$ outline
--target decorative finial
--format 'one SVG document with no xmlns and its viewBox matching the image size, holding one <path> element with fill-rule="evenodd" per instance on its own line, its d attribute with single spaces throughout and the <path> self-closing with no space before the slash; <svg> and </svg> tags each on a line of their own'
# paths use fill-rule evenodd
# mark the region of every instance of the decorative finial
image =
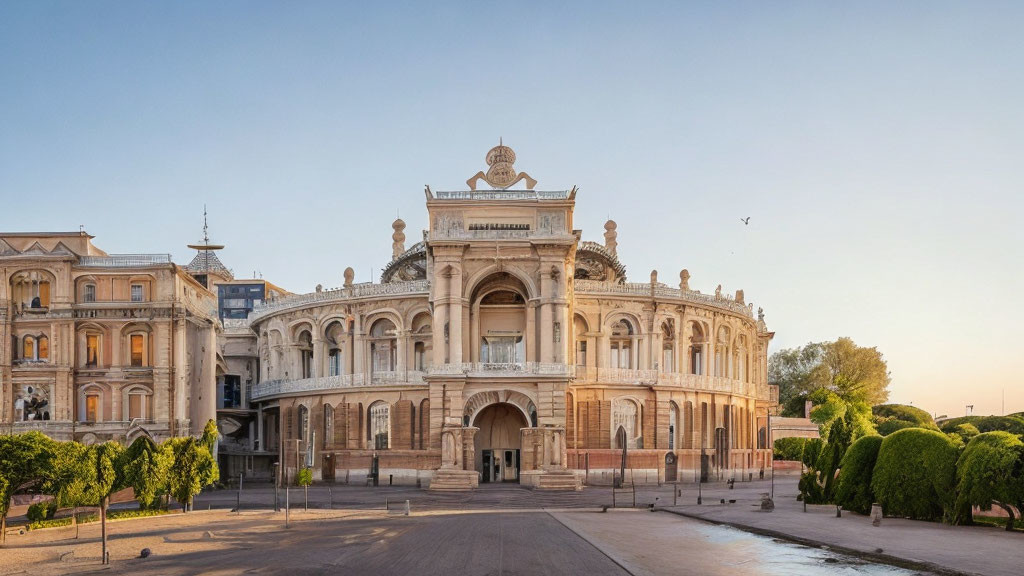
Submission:
<svg viewBox="0 0 1024 576">
<path fill-rule="evenodd" d="M 653 286 L 653 284 L 657 284 L 658 280 L 658 271 L 656 270 L 652 270 L 650 276 L 650 282 Z"/>
<path fill-rule="evenodd" d="M 348 288 L 352 287 L 354 278 L 354 269 L 348 266 L 344 271 L 344 287 Z"/>
<path fill-rule="evenodd" d="M 617 225 L 614 220 L 608 219 L 605 224 L 604 227 L 606 231 L 604 234 L 605 242 L 605 246 L 612 255 L 617 255 Z"/>
<path fill-rule="evenodd" d="M 722 285 L 720 284 L 716 286 L 715 295 L 715 299 L 717 300 L 721 300 L 722 298 Z"/>
<path fill-rule="evenodd" d="M 393 222 L 392 227 L 394 231 L 392 236 L 393 242 L 393 260 L 397 259 L 405 251 L 404 244 L 406 237 L 404 230 L 407 224 L 399 218 Z"/>
<path fill-rule="evenodd" d="M 736 302 L 742 305 L 745 304 L 744 296 L 744 292 L 742 289 L 738 289 L 735 294 L 735 298 L 734 298 Z"/>
<path fill-rule="evenodd" d="M 489 167 L 487 173 L 481 171 L 466 181 L 471 191 L 476 189 L 477 183 L 481 179 L 496 189 L 506 189 L 522 180 L 526 182 L 526 188 L 532 190 L 538 182 L 524 172 L 517 173 L 513 166 L 516 158 L 514 151 L 509 147 L 503 146 L 503 140 L 499 136 L 499 145 L 488 151 L 485 160 Z"/>
<path fill-rule="evenodd" d="M 688 282 L 690 278 L 690 274 L 687 269 L 683 269 L 679 274 L 680 282 L 679 286 L 681 291 L 689 291 L 690 289 Z"/>
</svg>

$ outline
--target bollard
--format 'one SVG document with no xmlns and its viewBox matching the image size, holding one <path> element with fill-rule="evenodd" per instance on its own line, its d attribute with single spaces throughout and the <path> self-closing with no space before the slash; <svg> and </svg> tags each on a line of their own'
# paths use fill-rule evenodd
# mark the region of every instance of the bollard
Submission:
<svg viewBox="0 0 1024 576">
<path fill-rule="evenodd" d="M 877 503 L 873 503 L 871 510 L 872 525 L 876 527 L 880 526 L 881 521 L 883 516 L 883 513 L 881 505 Z"/>
<path fill-rule="evenodd" d="M 288 484 L 284 487 L 286 488 L 285 492 L 286 496 L 285 501 L 285 507 L 286 523 L 285 528 L 289 528 L 290 514 L 290 500 L 289 498 L 290 494 L 290 490 Z"/>
<path fill-rule="evenodd" d="M 836 505 L 836 516 L 837 518 L 841 518 L 841 506 Z"/>
<path fill-rule="evenodd" d="M 405 501 L 405 515 L 408 516 L 410 515 L 410 502 L 407 498 Z"/>
</svg>

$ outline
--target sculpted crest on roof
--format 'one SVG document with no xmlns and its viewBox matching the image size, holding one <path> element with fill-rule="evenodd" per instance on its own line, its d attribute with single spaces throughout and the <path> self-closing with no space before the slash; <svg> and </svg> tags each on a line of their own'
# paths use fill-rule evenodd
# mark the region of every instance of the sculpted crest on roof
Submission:
<svg viewBox="0 0 1024 576">
<path fill-rule="evenodd" d="M 524 172 L 517 173 L 513 166 L 516 159 L 514 151 L 509 147 L 503 145 L 499 138 L 499 145 L 488 151 L 485 160 L 489 167 L 485 174 L 482 170 L 466 181 L 471 190 L 476 190 L 478 181 L 482 179 L 494 189 L 506 189 L 521 181 L 525 181 L 527 189 L 533 190 L 536 185 L 537 181 Z"/>
</svg>

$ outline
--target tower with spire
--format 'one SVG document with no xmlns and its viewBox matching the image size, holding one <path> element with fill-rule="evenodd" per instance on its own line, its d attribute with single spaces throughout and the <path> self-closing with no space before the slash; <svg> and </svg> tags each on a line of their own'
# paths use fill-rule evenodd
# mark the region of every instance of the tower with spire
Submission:
<svg viewBox="0 0 1024 576">
<path fill-rule="evenodd" d="M 184 267 L 185 270 L 208 289 L 213 289 L 217 284 L 233 280 L 233 273 L 220 261 L 215 251 L 223 249 L 224 245 L 211 244 L 208 233 L 207 211 L 204 204 L 204 214 L 203 237 L 201 243 L 189 244 L 188 247 L 197 250 L 197 254 L 189 264 Z"/>
</svg>

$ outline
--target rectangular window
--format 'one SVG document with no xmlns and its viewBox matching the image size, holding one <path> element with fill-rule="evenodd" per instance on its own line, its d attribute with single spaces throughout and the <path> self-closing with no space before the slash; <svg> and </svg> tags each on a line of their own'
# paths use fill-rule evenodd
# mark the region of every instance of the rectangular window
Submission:
<svg viewBox="0 0 1024 576">
<path fill-rule="evenodd" d="M 49 355 L 48 346 L 48 337 L 43 336 L 38 339 L 37 344 L 37 359 L 42 360 L 48 360 Z"/>
<path fill-rule="evenodd" d="M 99 399 L 98 395 L 90 395 L 86 397 L 86 422 L 98 422 Z"/>
<path fill-rule="evenodd" d="M 228 298 L 223 300 L 223 308 L 246 308 L 247 302 L 245 298 Z"/>
<path fill-rule="evenodd" d="M 139 284 L 131 284 L 131 302 L 140 302 L 144 301 L 143 296 L 143 286 Z"/>
<path fill-rule="evenodd" d="M 50 303 L 50 286 L 49 282 L 41 282 L 39 285 L 39 290 L 40 306 L 44 307 L 48 307 Z"/>
<path fill-rule="evenodd" d="M 89 303 L 96 301 L 96 286 L 92 284 L 84 285 L 84 290 L 83 301 Z"/>
<path fill-rule="evenodd" d="M 129 394 L 129 419 L 145 418 L 144 412 L 145 398 L 144 394 Z"/>
<path fill-rule="evenodd" d="M 586 356 L 587 354 L 587 342 L 582 340 L 577 342 L 576 365 L 581 366 L 586 366 L 587 360 Z"/>
<path fill-rule="evenodd" d="M 90 334 L 86 336 L 86 366 L 98 366 L 98 341 L 99 343 L 98 335 L 94 334 Z"/>
<path fill-rule="evenodd" d="M 131 366 L 136 367 L 142 367 L 144 364 L 144 336 L 139 334 L 130 335 L 131 359 Z"/>
</svg>

